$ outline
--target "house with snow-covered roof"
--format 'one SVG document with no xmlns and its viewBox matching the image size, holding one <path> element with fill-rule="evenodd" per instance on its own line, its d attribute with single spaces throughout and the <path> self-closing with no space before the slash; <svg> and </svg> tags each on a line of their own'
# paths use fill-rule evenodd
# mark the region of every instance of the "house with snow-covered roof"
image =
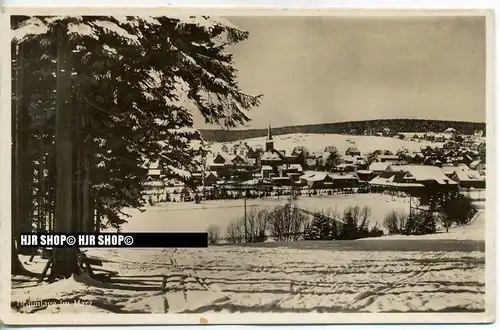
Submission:
<svg viewBox="0 0 500 330">
<path fill-rule="evenodd" d="M 204 181 L 204 185 L 207 186 L 211 186 L 216 184 L 219 179 L 216 171 L 210 171 L 206 173 L 205 174 Z"/>
<path fill-rule="evenodd" d="M 434 139 L 435 142 L 444 142 L 445 140 L 445 135 L 443 134 L 435 134 Z"/>
<path fill-rule="evenodd" d="M 380 162 L 390 163 L 394 163 L 398 162 L 400 157 L 397 155 L 379 155 L 378 157 L 377 155 L 377 160 Z"/>
<path fill-rule="evenodd" d="M 271 130 L 271 126 L 269 125 L 267 138 L 266 136 L 265 150 L 259 160 L 259 164 L 261 167 L 261 173 L 263 178 L 268 178 L 273 175 L 277 175 L 278 169 L 282 165 L 286 164 L 286 159 L 284 154 L 274 148 L 274 142 Z"/>
<path fill-rule="evenodd" d="M 388 172 L 402 172 L 406 173 L 404 178 L 406 182 L 412 183 L 410 182 L 418 183 L 422 184 L 427 187 L 439 188 L 450 187 L 455 187 L 459 184 L 449 178 L 442 172 L 440 168 L 436 166 L 422 165 L 390 165 L 387 169 Z"/>
<path fill-rule="evenodd" d="M 161 169 L 157 168 L 150 168 L 148 171 L 148 175 L 147 180 L 150 181 L 154 180 L 158 180 L 161 178 L 162 174 L 162 173 Z"/>
<path fill-rule="evenodd" d="M 451 176 L 454 181 L 458 182 L 461 188 L 470 189 L 468 188 L 485 189 L 486 184 L 485 180 L 485 176 L 481 175 L 478 171 L 472 170 L 465 164 L 458 164 L 454 169 L 452 176 Z"/>
<path fill-rule="evenodd" d="M 372 162 L 369 167 L 368 170 L 372 172 L 373 174 L 378 175 L 383 172 L 388 168 L 389 164 L 384 162 Z"/>
<path fill-rule="evenodd" d="M 484 168 L 484 163 L 480 160 L 476 160 L 472 162 L 471 162 L 469 166 L 472 170 L 478 170 L 476 171 L 481 172 Z"/>
<path fill-rule="evenodd" d="M 352 173 L 356 171 L 357 169 L 357 165 L 353 164 L 346 163 L 343 163 L 336 165 L 336 170 L 341 173 Z"/>
<path fill-rule="evenodd" d="M 448 178 L 452 179 L 452 177 L 456 167 L 454 166 L 456 165 L 449 163 L 445 163 L 447 164 L 442 164 L 441 168 L 440 168 L 443 174 L 445 174 Z"/>
<path fill-rule="evenodd" d="M 301 179 L 302 184 L 306 185 L 310 188 L 324 188 L 330 186 L 330 188 L 333 184 L 333 181 L 331 177 L 325 172 L 320 172 L 310 171 L 299 177 L 300 181 Z"/>
<path fill-rule="evenodd" d="M 221 151 L 216 154 L 213 158 L 207 162 L 207 167 L 209 171 L 216 172 L 219 178 L 228 178 L 232 175 L 232 170 L 234 167 L 233 159 L 238 156 L 228 154 Z"/>
<path fill-rule="evenodd" d="M 445 138 L 449 140 L 454 139 L 457 133 L 456 129 L 450 127 L 446 129 L 443 134 L 445 137 Z"/>
<path fill-rule="evenodd" d="M 360 182 L 368 182 L 370 181 L 378 175 L 375 175 L 373 171 L 367 170 L 359 170 L 355 172 Z"/>
<path fill-rule="evenodd" d="M 370 186 L 384 189 L 405 191 L 410 193 L 420 191 L 444 191 L 458 188 L 458 183 L 448 177 L 437 166 L 419 165 L 389 165 L 386 170 L 373 179 L 369 182 Z"/>
<path fill-rule="evenodd" d="M 414 182 L 408 182 L 405 178 L 408 173 L 401 171 L 384 171 L 370 181 L 369 180 L 369 185 L 373 187 L 393 190 L 397 190 L 408 191 L 417 188 L 424 188 L 424 185 L 422 183 Z"/>
<path fill-rule="evenodd" d="M 361 154 L 360 150 L 356 147 L 354 146 L 350 146 L 352 147 L 347 148 L 345 152 L 345 155 L 348 156 L 360 156 Z"/>
<path fill-rule="evenodd" d="M 332 146 L 326 146 L 324 150 L 324 152 L 334 153 L 338 153 L 338 149 L 334 146 L 330 145 Z"/>
</svg>

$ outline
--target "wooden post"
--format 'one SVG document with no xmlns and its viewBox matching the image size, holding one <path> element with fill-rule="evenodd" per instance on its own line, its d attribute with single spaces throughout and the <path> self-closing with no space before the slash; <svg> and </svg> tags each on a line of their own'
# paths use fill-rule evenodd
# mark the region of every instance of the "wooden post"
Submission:
<svg viewBox="0 0 500 330">
<path fill-rule="evenodd" d="M 244 193 L 244 220 L 245 238 L 245 243 L 249 242 L 248 241 L 247 220 L 247 201 L 246 190 Z"/>
<path fill-rule="evenodd" d="M 162 279 L 161 288 L 161 292 L 163 293 L 162 298 L 163 296 L 163 309 L 164 313 L 167 313 L 169 309 L 168 298 L 167 300 L 166 294 L 168 291 L 167 285 L 168 281 L 168 275 L 163 275 Z"/>
<path fill-rule="evenodd" d="M 93 214 L 93 210 L 91 194 L 90 171 L 90 157 L 89 153 L 86 149 L 83 153 L 83 164 L 82 168 L 83 172 L 82 181 L 82 221 L 83 223 L 82 230 L 87 233 L 94 232 L 93 224 L 94 224 Z"/>
</svg>

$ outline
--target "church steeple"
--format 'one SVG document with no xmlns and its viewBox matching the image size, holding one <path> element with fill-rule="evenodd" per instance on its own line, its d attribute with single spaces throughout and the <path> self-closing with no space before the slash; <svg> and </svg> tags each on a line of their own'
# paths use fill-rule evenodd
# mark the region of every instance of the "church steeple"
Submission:
<svg viewBox="0 0 500 330">
<path fill-rule="evenodd" d="M 266 151 L 270 151 L 270 150 L 274 149 L 274 144 L 272 136 L 271 127 L 270 123 L 269 123 L 267 139 L 266 140 Z"/>
</svg>

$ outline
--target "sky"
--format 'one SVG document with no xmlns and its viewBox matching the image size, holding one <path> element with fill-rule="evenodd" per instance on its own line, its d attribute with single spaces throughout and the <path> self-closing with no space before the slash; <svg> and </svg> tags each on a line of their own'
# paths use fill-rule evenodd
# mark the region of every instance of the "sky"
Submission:
<svg viewBox="0 0 500 330">
<path fill-rule="evenodd" d="M 255 95 L 264 94 L 261 105 L 248 113 L 253 120 L 241 128 L 263 128 L 270 124 L 274 127 L 372 119 L 398 118 L 436 119 L 485 122 L 486 113 L 485 76 L 486 64 L 485 60 L 486 44 L 485 21 L 484 17 L 377 17 L 228 17 L 230 21 L 238 27 L 249 32 L 249 38 L 230 49 L 233 54 L 240 88 L 246 93 Z M 194 125 L 199 128 L 217 128 L 206 124 L 198 117 Z"/>
</svg>

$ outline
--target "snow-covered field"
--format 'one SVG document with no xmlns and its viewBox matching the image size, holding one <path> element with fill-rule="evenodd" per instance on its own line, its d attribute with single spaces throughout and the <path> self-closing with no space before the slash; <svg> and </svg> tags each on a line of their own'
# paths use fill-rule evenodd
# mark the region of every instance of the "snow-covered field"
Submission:
<svg viewBox="0 0 500 330">
<path fill-rule="evenodd" d="M 191 313 L 220 312 L 224 313 L 255 312 L 446 312 L 483 311 L 485 307 L 484 251 L 418 251 L 419 242 L 413 251 L 322 250 L 312 249 L 231 247 L 211 247 L 207 249 L 106 249 L 91 251 L 92 255 L 113 261 L 105 264 L 106 268 L 119 271 L 119 277 L 105 284 L 94 281 L 85 276 L 73 278 L 50 284 L 35 285 L 31 282 L 13 282 L 12 305 L 14 310 L 26 313 L 40 312 L 47 313 Z M 52 301 L 52 305 L 36 306 L 21 306 L 27 299 L 34 301 Z M 161 283 L 166 278 L 166 293 L 161 292 Z M 79 305 L 71 304 L 75 301 L 80 301 Z"/>
<path fill-rule="evenodd" d="M 302 134 L 299 133 L 295 134 L 278 135 L 273 137 L 275 148 L 279 150 L 291 150 L 296 146 L 304 146 L 311 152 L 323 152 L 326 146 L 335 146 L 340 153 L 344 153 L 347 148 L 351 147 L 354 143 L 361 152 L 366 154 L 378 149 L 385 150 L 389 150 L 394 153 L 401 149 L 407 149 L 411 151 L 419 151 L 421 147 L 428 145 L 441 147 L 444 143 L 437 143 L 426 141 L 419 142 L 399 139 L 390 137 L 368 136 L 345 135 L 337 134 Z M 249 146 L 253 147 L 257 145 L 264 146 L 266 137 L 259 137 L 244 140 Z M 218 152 L 223 143 L 215 143 L 212 148 L 212 152 Z M 238 142 L 224 143 L 230 145 L 237 143 Z"/>
<path fill-rule="evenodd" d="M 142 213 L 138 211 L 128 211 L 134 218 L 123 226 L 123 231 L 204 231 L 214 225 L 219 227 L 224 232 L 228 225 L 233 221 L 244 216 L 244 200 L 218 200 L 216 201 L 206 201 L 201 204 L 190 203 L 165 203 L 149 207 L 146 212 Z M 301 196 L 294 201 L 298 207 L 312 211 L 326 211 L 337 212 L 340 217 L 345 209 L 350 206 L 368 207 L 371 209 L 370 228 L 378 223 L 382 230 L 384 216 L 392 210 L 409 213 L 409 198 L 392 197 L 384 194 L 353 194 L 351 195 L 319 196 L 315 197 Z M 289 202 L 286 197 L 271 197 L 263 199 L 253 199 L 247 201 L 247 211 L 251 208 L 268 208 Z"/>
<path fill-rule="evenodd" d="M 458 228 L 452 228 L 449 232 L 417 238 L 397 237 L 350 241 L 267 243 L 251 246 L 221 246 L 199 249 L 91 249 L 87 254 L 103 259 L 105 268 L 120 273 L 110 281 L 99 282 L 82 275 L 50 284 L 17 277 L 13 278 L 12 311 L 27 313 L 191 313 L 217 312 L 226 313 L 259 312 L 479 312 L 485 309 L 485 265 L 484 242 L 484 213 L 482 209 L 471 224 Z M 202 230 L 215 221 L 228 221 L 209 213 L 219 210 L 217 214 L 225 214 L 230 208 L 221 213 L 218 207 L 224 200 L 208 205 L 173 204 L 149 208 L 146 212 L 134 216 L 123 230 L 165 231 L 174 230 Z M 358 195 L 356 199 L 360 205 L 386 205 L 385 210 L 400 204 L 382 200 L 390 196 L 371 195 Z M 37 257 L 31 264 L 28 257 L 20 256 L 28 269 L 40 272 L 46 262 Z M 338 196 L 329 200 L 338 204 L 352 205 L 352 196 Z M 324 205 L 326 198 L 316 198 L 316 204 L 309 200 L 307 205 Z M 164 279 L 166 283 L 165 293 L 161 289 Z M 281 201 L 267 201 L 275 204 Z"/>
</svg>

